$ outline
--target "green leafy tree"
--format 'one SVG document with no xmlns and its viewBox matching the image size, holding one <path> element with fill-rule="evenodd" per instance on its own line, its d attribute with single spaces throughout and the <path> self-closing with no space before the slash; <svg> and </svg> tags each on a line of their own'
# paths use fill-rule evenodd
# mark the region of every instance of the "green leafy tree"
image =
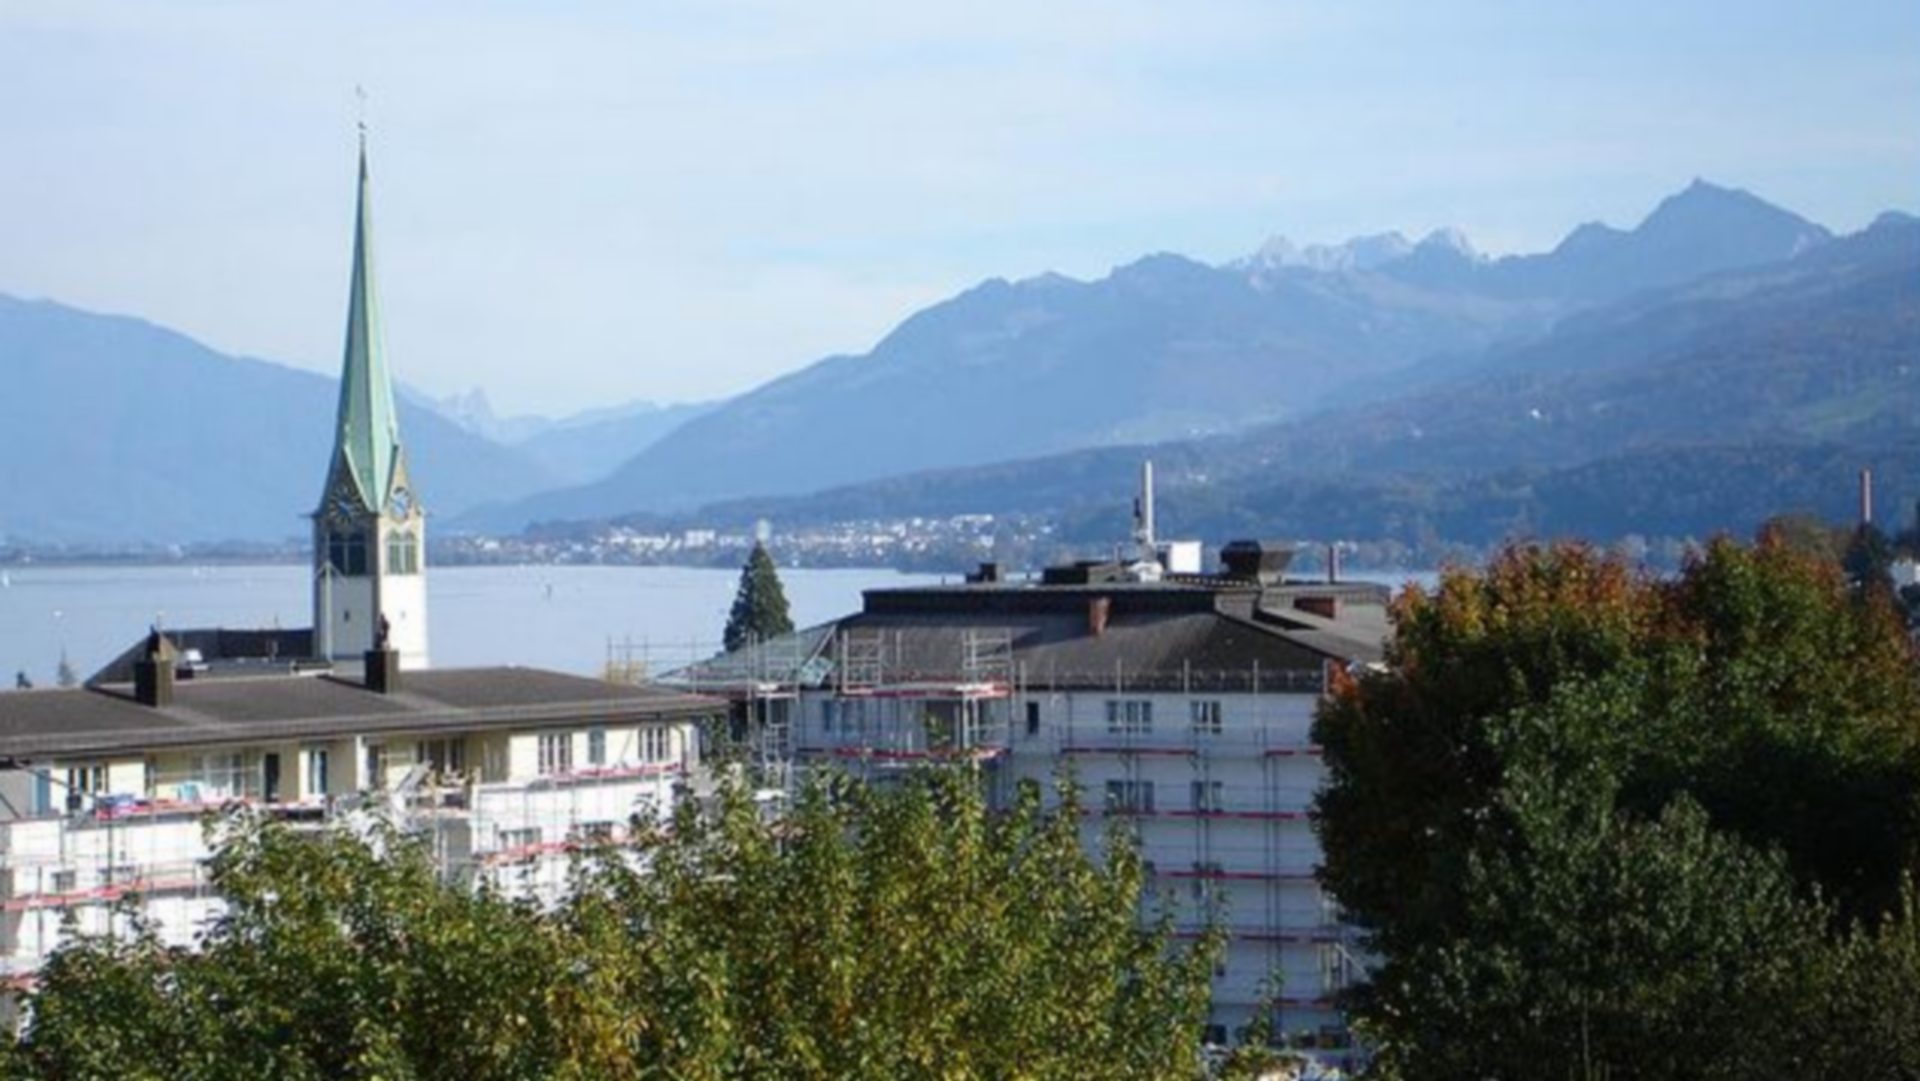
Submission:
<svg viewBox="0 0 1920 1081">
<path fill-rule="evenodd" d="M 229 908 L 197 951 L 163 949 L 148 935 L 82 939 L 57 954 L 26 1006 L 33 1020 L 9 1065 L 21 1077 L 461 1079 L 796 1078 L 1193 1078 L 1217 938 L 1182 948 L 1166 922 L 1139 927 L 1145 870 L 1131 841 L 1119 834 L 1098 859 L 1083 850 L 1076 794 L 1063 787 L 1052 806 L 1030 785 L 1005 813 L 990 813 L 976 776 L 958 769 L 917 775 L 883 791 L 826 776 L 810 782 L 787 813 L 772 818 L 742 785 L 723 784 L 709 809 L 687 800 L 669 823 L 636 822 L 638 841 L 580 852 L 566 898 L 548 910 L 441 880 L 420 841 L 392 829 L 312 835 L 248 817 L 230 821 L 212 875 Z"/>
<path fill-rule="evenodd" d="M 1388 666 L 1336 689 L 1315 721 L 1330 776 L 1316 806 L 1328 885 L 1367 934 L 1381 961 L 1353 1004 L 1403 1077 L 1571 1077 L 1598 1061 L 1618 1076 L 1708 1076 L 1736 1055 L 1698 1060 L 1627 1055 L 1621 1049 L 1684 1030 L 1718 1048 L 1781 1048 L 1763 1029 L 1793 1032 L 1795 1046 L 1817 1046 L 1822 996 L 1834 993 L 1819 961 L 1856 927 L 1888 929 L 1872 942 L 1899 942 L 1903 879 L 1920 867 L 1920 699 L 1911 647 L 1887 606 L 1861 604 L 1835 562 L 1768 536 L 1754 548 L 1719 540 L 1690 560 L 1676 579 L 1656 579 L 1580 546 L 1510 548 L 1481 573 L 1450 571 L 1433 591 L 1410 590 L 1398 600 Z M 1602 1059 L 1540 1059 L 1552 1046 L 1609 1048 Z M 1440 1045 L 1506 1050 L 1474 1067 Z M 1682 1005 L 1716 987 L 1726 1009 Z M 1777 959 L 1797 976 L 1789 981 L 1747 955 Z M 1666 868 L 1659 883 L 1638 874 L 1643 867 Z"/>
<path fill-rule="evenodd" d="M 1773 516 L 1762 524 L 1757 533 L 1763 543 L 1787 547 L 1818 560 L 1840 560 L 1845 551 L 1848 536 L 1817 515 L 1806 513 L 1793 513 Z"/>
<path fill-rule="evenodd" d="M 1612 724 L 1622 689 L 1602 684 L 1572 684 L 1546 704 L 1502 720 L 1497 741 L 1514 756 L 1498 807 L 1510 830 L 1504 844 L 1484 846 L 1468 854 L 1462 890 L 1466 905 L 1452 938 L 1420 944 L 1386 962 L 1377 980 L 1360 994 L 1365 1016 L 1394 1019 L 1382 1026 L 1381 1072 L 1411 1078 L 1581 1078 L 1691 1079 L 1770 1077 L 1791 1066 L 1812 1067 L 1817 1045 L 1806 1040 L 1818 1019 L 1827 908 L 1797 895 L 1782 858 L 1760 854 L 1731 835 L 1711 828 L 1704 810 L 1681 794 L 1652 819 L 1620 813 L 1617 760 L 1568 754 L 1568 731 L 1590 731 Z"/>
<path fill-rule="evenodd" d="M 757 542 L 743 568 L 723 636 L 724 648 L 729 651 L 737 650 L 753 641 L 761 641 L 792 632 L 794 628 L 785 594 L 776 566 L 763 544 Z"/>
</svg>

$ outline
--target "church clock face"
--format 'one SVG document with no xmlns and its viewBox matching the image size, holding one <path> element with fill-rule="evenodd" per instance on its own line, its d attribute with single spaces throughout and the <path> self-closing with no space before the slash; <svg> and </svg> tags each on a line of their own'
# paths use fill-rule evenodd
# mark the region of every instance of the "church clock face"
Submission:
<svg viewBox="0 0 1920 1081">
<path fill-rule="evenodd" d="M 410 492 L 403 487 L 394 491 L 389 500 L 389 516 L 396 521 L 404 521 L 412 515 L 414 508 L 414 502 Z"/>
<path fill-rule="evenodd" d="M 355 517 L 358 509 L 356 503 L 351 496 L 344 492 L 335 492 L 329 500 L 328 509 L 330 516 L 337 521 L 350 521 Z"/>
</svg>

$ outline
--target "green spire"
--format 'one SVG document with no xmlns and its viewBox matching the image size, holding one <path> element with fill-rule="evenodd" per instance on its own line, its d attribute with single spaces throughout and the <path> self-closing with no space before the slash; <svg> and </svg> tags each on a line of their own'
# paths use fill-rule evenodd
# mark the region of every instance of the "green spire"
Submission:
<svg viewBox="0 0 1920 1081">
<path fill-rule="evenodd" d="M 368 510 L 383 513 L 401 451 L 393 390 L 387 365 L 373 271 L 371 218 L 365 134 L 362 130 L 360 142 L 358 196 L 349 309 L 335 451 L 335 470 L 343 463 Z"/>
</svg>

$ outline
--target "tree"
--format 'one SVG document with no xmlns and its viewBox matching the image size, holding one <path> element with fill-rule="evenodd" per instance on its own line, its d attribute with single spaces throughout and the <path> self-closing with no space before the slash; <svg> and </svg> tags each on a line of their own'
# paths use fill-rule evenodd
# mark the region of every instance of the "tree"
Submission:
<svg viewBox="0 0 1920 1081">
<path fill-rule="evenodd" d="M 1764 544 L 1784 546 L 1816 559 L 1840 560 L 1845 550 L 1847 539 L 1845 533 L 1812 513 L 1792 513 L 1773 516 L 1761 524 L 1756 534 Z"/>
<path fill-rule="evenodd" d="M 794 628 L 778 571 L 764 544 L 757 542 L 742 571 L 723 636 L 724 649 L 734 651 L 754 641 L 761 641 L 792 632 Z"/>
<path fill-rule="evenodd" d="M 1620 687 L 1571 683 L 1548 703 L 1506 719 L 1499 740 L 1514 756 L 1498 805 L 1512 831 L 1505 844 L 1482 846 L 1468 854 L 1462 890 L 1466 905 L 1454 935 L 1391 958 L 1362 995 L 1366 1017 L 1389 1017 L 1379 1065 L 1387 1075 L 1414 1078 L 1742 1078 L 1799 1073 L 1818 1046 L 1805 1039 L 1818 1021 L 1826 907 L 1798 896 L 1784 863 L 1710 827 L 1704 810 L 1681 794 L 1652 819 L 1620 812 L 1616 762 L 1564 754 L 1564 731 L 1610 724 Z"/>
<path fill-rule="evenodd" d="M 56 684 L 62 688 L 72 688 L 79 684 L 79 677 L 63 648 L 56 670 Z"/>
<path fill-rule="evenodd" d="M 579 852 L 567 897 L 549 910 L 439 880 L 420 841 L 390 828 L 308 834 L 246 815 L 228 820 L 211 876 L 229 908 L 196 952 L 163 948 L 146 932 L 82 939 L 57 954 L 25 1006 L 32 1020 L 11 1064 L 20 1077 L 457 1079 L 800 1078 L 1192 1078 L 1218 939 L 1177 945 L 1167 919 L 1145 930 L 1136 923 L 1146 872 L 1133 843 L 1117 833 L 1100 859 L 1084 852 L 1077 795 L 1063 787 L 1052 806 L 1029 784 L 1005 814 L 990 813 L 977 777 L 959 768 L 916 775 L 882 791 L 833 776 L 812 779 L 786 815 L 772 819 L 741 784 L 723 783 L 710 809 L 686 800 L 667 824 L 636 819 L 637 841 Z"/>
<path fill-rule="evenodd" d="M 1842 563 L 1849 581 L 1856 590 L 1863 592 L 1885 593 L 1891 591 L 1891 569 L 1894 553 L 1890 540 L 1872 523 L 1861 523 L 1853 533 L 1844 552 Z"/>
<path fill-rule="evenodd" d="M 1861 603 L 1834 561 L 1767 535 L 1754 548 L 1716 540 L 1668 581 L 1577 546 L 1509 548 L 1480 573 L 1449 571 L 1432 592 L 1412 588 L 1397 600 L 1387 666 L 1338 687 L 1315 720 L 1330 778 L 1316 805 L 1327 883 L 1382 960 L 1353 1006 L 1407 1077 L 1555 1076 L 1572 1071 L 1538 1065 L 1551 1047 L 1606 1047 L 1615 1076 L 1709 1076 L 1736 1056 L 1686 1062 L 1618 1051 L 1686 1029 L 1716 1048 L 1781 1048 L 1772 1029 L 1792 1033 L 1797 1047 L 1820 1044 L 1820 998 L 1834 992 L 1819 963 L 1855 927 L 1900 927 L 1903 879 L 1920 870 L 1920 695 L 1911 647 L 1888 606 Z M 1513 1057 L 1476 1067 L 1438 1052 L 1445 1039 L 1464 1047 L 1509 1048 Z M 1715 987 L 1725 1010 L 1685 1005 Z M 1762 956 L 1805 976 L 1781 983 Z M 1593 1009 L 1569 1010 L 1566 1002 L 1606 1004 L 1604 1032 Z M 1640 875 L 1644 867 L 1666 868 L 1659 882 Z"/>
</svg>

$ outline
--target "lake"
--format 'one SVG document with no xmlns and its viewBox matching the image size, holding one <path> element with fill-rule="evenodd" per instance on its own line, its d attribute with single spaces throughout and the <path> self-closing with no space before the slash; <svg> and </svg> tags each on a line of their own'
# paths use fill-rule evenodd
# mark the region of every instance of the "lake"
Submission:
<svg viewBox="0 0 1920 1081">
<path fill-rule="evenodd" d="M 657 672 L 715 652 L 739 577 L 735 570 L 659 567 L 543 566 L 434 567 L 429 577 L 430 649 L 434 665 L 450 667 L 510 663 L 588 674 L 602 671 L 611 642 L 630 642 L 633 656 Z M 52 685 L 63 648 L 82 679 L 122 652 L 155 622 L 172 627 L 305 627 L 311 625 L 311 572 L 305 565 L 127 566 L 62 565 L 0 567 L 0 679 L 11 688 L 14 672 L 24 670 L 38 686 Z M 858 610 L 862 589 L 939 580 L 878 569 L 784 569 L 781 573 L 796 625 L 806 626 Z"/>
<path fill-rule="evenodd" d="M 609 658 L 610 643 L 657 673 L 715 653 L 738 580 L 737 570 L 695 568 L 521 565 L 434 568 L 429 577 L 430 651 L 434 665 L 451 667 L 509 663 L 598 675 Z M 311 624 L 310 570 L 304 565 L 120 566 L 66 565 L 0 567 L 0 686 L 11 687 L 14 673 L 23 670 L 38 686 L 52 685 L 63 649 L 82 679 L 130 646 L 155 621 L 166 627 L 305 627 Z M 805 626 L 856 611 L 864 589 L 935 582 L 940 578 L 878 569 L 783 569 L 781 573 L 796 625 Z M 1350 575 L 1399 586 L 1410 580 L 1431 582 L 1431 572 Z"/>
</svg>

